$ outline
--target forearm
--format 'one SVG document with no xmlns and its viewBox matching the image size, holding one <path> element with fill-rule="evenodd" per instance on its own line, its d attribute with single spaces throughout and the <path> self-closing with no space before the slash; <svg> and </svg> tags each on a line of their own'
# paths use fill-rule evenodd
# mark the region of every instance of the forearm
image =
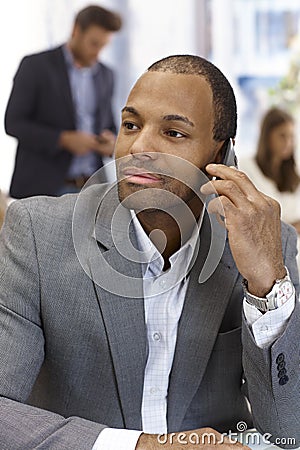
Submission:
<svg viewBox="0 0 300 450">
<path fill-rule="evenodd" d="M 250 449 L 248 447 L 243 445 L 237 441 L 230 440 L 230 438 L 209 427 L 190 430 L 184 432 L 172 433 L 165 435 L 142 434 L 139 439 L 135 450 L 160 450 L 162 446 L 166 450 L 181 450 L 184 448 L 187 450 L 191 450 L 195 448 L 202 449 L 214 448 L 219 447 L 223 450 L 236 449 L 240 448 L 243 449 Z"/>
<path fill-rule="evenodd" d="M 104 428 L 104 426 L 78 417 L 71 417 L 66 419 L 59 415 L 49 411 L 43 410 L 9 400 L 10 399 L 0 398 L 0 436 L 1 448 L 20 450 L 37 448 L 66 450 L 70 449 L 83 450 L 91 450 L 96 439 L 99 434 Z"/>
<path fill-rule="evenodd" d="M 246 322 L 243 323 L 243 364 L 253 419 L 256 428 L 262 433 L 268 433 L 272 435 L 271 441 L 278 437 L 294 438 L 296 442 L 295 447 L 300 445 L 300 392 L 299 385 L 300 381 L 298 356 L 300 349 L 299 331 L 300 327 L 300 311 L 299 302 L 297 302 L 295 309 L 283 334 L 270 347 L 262 349 L 258 347 L 252 334 Z M 279 355 L 284 355 L 284 362 L 287 378 L 282 379 L 279 362 Z"/>
<path fill-rule="evenodd" d="M 44 154 L 54 154 L 59 152 L 63 149 L 59 145 L 59 138 L 61 131 L 61 129 L 40 124 L 36 120 L 25 118 L 14 118 L 6 117 L 5 124 L 6 133 L 11 136 L 17 138 L 20 144 L 33 152 L 41 152 Z"/>
</svg>

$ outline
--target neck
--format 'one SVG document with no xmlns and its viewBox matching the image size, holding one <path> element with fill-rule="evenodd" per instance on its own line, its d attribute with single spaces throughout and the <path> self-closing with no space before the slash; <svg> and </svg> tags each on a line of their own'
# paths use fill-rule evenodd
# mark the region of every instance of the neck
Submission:
<svg viewBox="0 0 300 450">
<path fill-rule="evenodd" d="M 198 221 L 202 211 L 203 205 L 197 197 L 194 197 L 187 205 L 171 208 L 167 211 L 163 211 L 155 209 L 144 210 L 136 214 L 145 232 L 162 255 L 165 262 L 165 269 L 170 266 L 169 259 L 190 237 L 193 231 L 195 225 L 195 221 Z M 191 214 L 188 214 L 186 208 L 190 208 Z"/>
<path fill-rule="evenodd" d="M 76 51 L 75 53 L 74 48 L 71 38 L 66 44 L 68 49 L 72 55 L 74 63 L 74 65 L 78 68 L 83 68 L 82 62 L 76 57 Z"/>
</svg>

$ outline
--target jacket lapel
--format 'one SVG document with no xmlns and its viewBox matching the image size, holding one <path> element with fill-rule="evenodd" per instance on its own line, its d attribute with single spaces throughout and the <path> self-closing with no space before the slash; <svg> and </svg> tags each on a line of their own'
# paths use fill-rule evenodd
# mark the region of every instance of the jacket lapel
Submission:
<svg viewBox="0 0 300 450">
<path fill-rule="evenodd" d="M 64 104 L 68 111 L 72 120 L 73 125 L 75 129 L 75 112 L 73 102 L 71 89 L 69 77 L 67 67 L 62 48 L 62 45 L 55 50 L 54 54 L 54 58 L 55 70 L 56 82 L 60 90 L 62 98 L 64 98 Z"/>
<path fill-rule="evenodd" d="M 102 67 L 100 63 L 98 63 L 96 72 L 93 79 L 94 83 L 94 90 L 96 97 L 96 112 L 95 117 L 96 115 L 95 126 L 95 130 L 98 134 L 101 130 L 102 132 L 103 122 L 103 116 L 102 118 L 103 110 L 103 98 L 108 95 L 107 92 L 107 87 L 105 82 L 105 78 L 102 73 L 103 71 Z"/>
<path fill-rule="evenodd" d="M 168 431 L 171 432 L 179 429 L 189 406 L 200 384 L 208 362 L 232 291 L 238 275 L 227 244 L 221 260 L 212 276 L 204 283 L 199 284 L 199 273 L 204 264 L 208 252 L 210 231 L 208 221 L 206 216 L 201 229 L 200 251 L 190 275 L 190 279 L 182 315 L 179 323 L 176 348 L 169 382 L 168 401 Z"/>
<path fill-rule="evenodd" d="M 130 255 L 123 256 L 118 248 L 126 241 L 126 232 L 127 230 L 134 246 L 136 244 L 135 235 L 130 224 L 131 218 L 129 211 L 118 205 L 114 189 L 105 198 L 100 207 L 95 229 L 95 236 L 102 254 L 101 267 L 98 273 L 99 266 L 94 258 L 90 267 L 93 279 L 99 281 L 99 272 L 103 273 L 103 266 L 106 265 L 105 278 L 109 278 L 109 282 L 103 287 L 103 282 L 94 283 L 100 310 L 105 326 L 115 373 L 121 408 L 124 421 L 124 427 L 134 429 L 141 429 L 141 409 L 144 377 L 147 355 L 147 338 L 144 313 L 143 288 L 141 266 L 139 262 L 130 261 Z M 114 222 L 112 213 L 116 211 L 117 207 L 119 216 Z M 124 222 L 130 226 L 128 230 L 124 226 Z M 134 296 L 130 293 L 134 285 Z"/>
</svg>

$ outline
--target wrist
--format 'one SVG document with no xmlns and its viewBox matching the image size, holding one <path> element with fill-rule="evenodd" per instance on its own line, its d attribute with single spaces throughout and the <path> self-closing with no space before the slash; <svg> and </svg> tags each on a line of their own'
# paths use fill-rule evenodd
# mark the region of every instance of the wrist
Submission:
<svg viewBox="0 0 300 450">
<path fill-rule="evenodd" d="M 70 138 L 71 138 L 74 131 L 62 131 L 59 136 L 58 142 L 58 146 L 65 149 L 70 150 Z"/>
<path fill-rule="evenodd" d="M 275 270 L 271 273 L 264 273 L 261 278 L 256 277 L 255 279 L 247 279 L 247 288 L 250 294 L 263 298 L 266 297 L 273 287 L 277 280 L 283 279 L 287 275 L 287 271 L 284 265 Z"/>
<path fill-rule="evenodd" d="M 135 448 L 135 450 L 156 450 L 158 441 L 157 440 L 157 435 L 152 434 L 142 433 L 139 438 L 137 444 Z"/>
</svg>

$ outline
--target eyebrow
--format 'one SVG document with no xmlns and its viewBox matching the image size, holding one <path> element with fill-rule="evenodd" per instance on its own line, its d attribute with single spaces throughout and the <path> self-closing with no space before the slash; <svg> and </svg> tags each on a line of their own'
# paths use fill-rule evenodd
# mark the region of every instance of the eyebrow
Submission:
<svg viewBox="0 0 300 450">
<path fill-rule="evenodd" d="M 176 114 L 171 114 L 163 116 L 163 120 L 170 121 L 179 121 L 183 122 L 188 125 L 192 127 L 194 127 L 195 126 L 193 122 L 191 121 L 185 116 L 180 115 Z M 122 113 L 127 112 L 132 114 L 136 116 L 140 116 L 139 112 L 133 107 L 129 106 L 124 106 L 121 111 Z"/>
<path fill-rule="evenodd" d="M 140 115 L 136 109 L 132 107 L 128 106 L 124 106 L 126 107 L 123 107 L 121 111 L 122 113 L 127 112 L 137 116 L 141 116 Z"/>
<path fill-rule="evenodd" d="M 187 117 L 175 114 L 171 114 L 163 117 L 163 120 L 172 121 L 179 121 L 183 122 L 188 125 L 193 127 L 195 126 L 193 122 L 190 121 Z"/>
</svg>

